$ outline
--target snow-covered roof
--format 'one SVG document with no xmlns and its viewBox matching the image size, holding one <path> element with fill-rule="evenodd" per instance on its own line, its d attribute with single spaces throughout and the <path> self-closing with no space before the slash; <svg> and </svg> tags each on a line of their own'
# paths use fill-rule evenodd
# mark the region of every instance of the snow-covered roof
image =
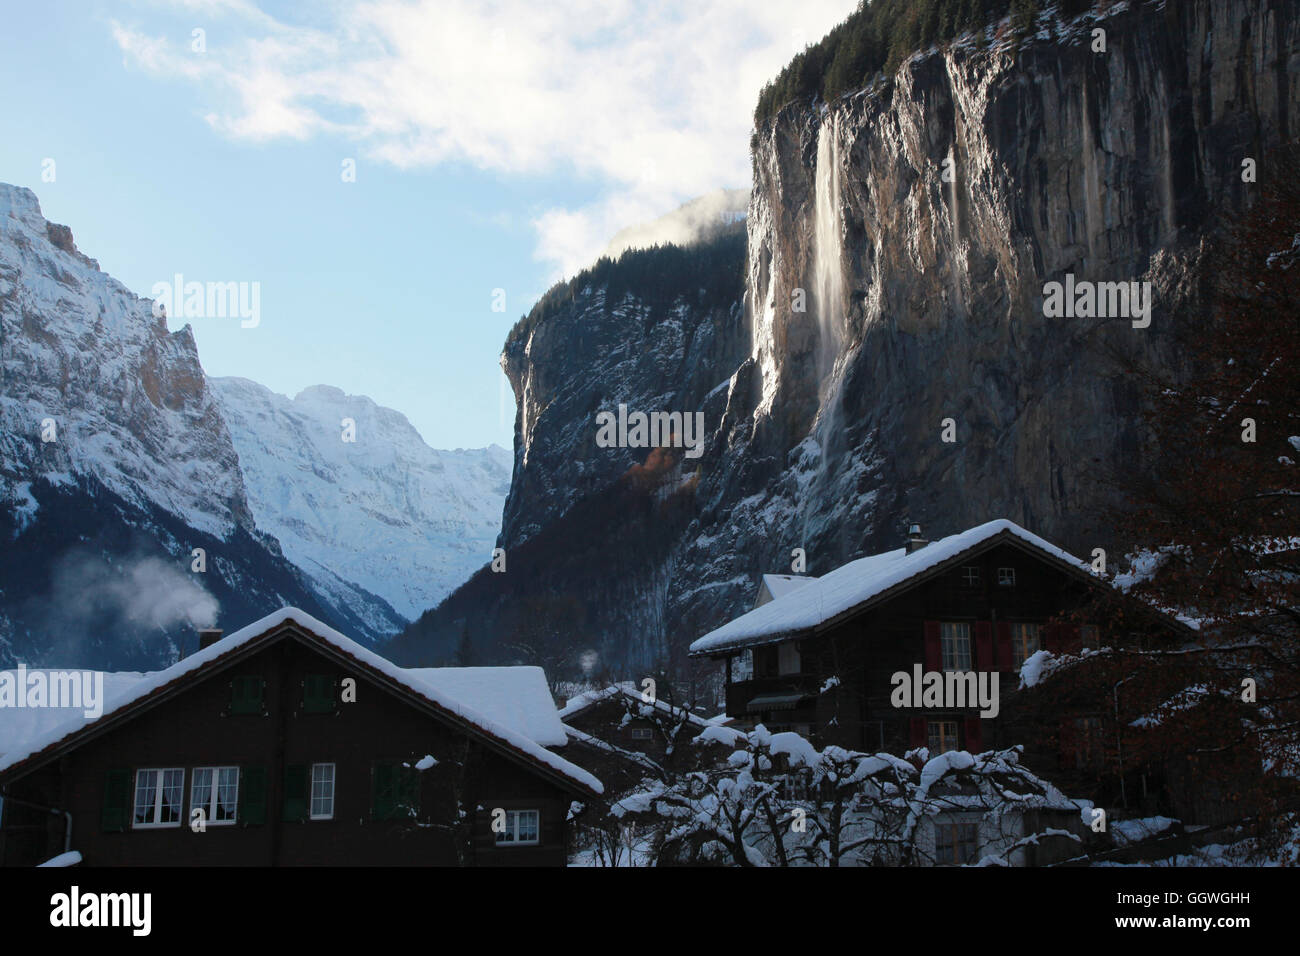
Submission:
<svg viewBox="0 0 1300 956">
<path fill-rule="evenodd" d="M 801 588 L 817 578 L 812 576 L 784 574 L 762 574 L 760 593 L 754 606 L 758 607 Z"/>
<path fill-rule="evenodd" d="M 596 690 L 585 692 L 569 699 L 564 707 L 559 710 L 557 716 L 561 721 L 565 721 L 596 703 L 621 696 L 633 700 L 641 707 L 649 707 L 653 705 L 642 700 L 642 692 L 633 681 L 624 681 Z M 679 716 L 684 713 L 688 722 L 702 728 L 709 724 L 708 720 L 693 713 L 681 705 L 670 705 L 660 699 L 655 699 L 653 703 L 655 710 L 669 716 Z"/>
<path fill-rule="evenodd" d="M 78 722 L 84 723 L 90 720 L 83 707 L 22 707 L 0 706 L 0 757 L 31 740 L 62 726 Z M 119 696 L 131 687 L 148 677 L 148 673 L 132 672 L 105 672 L 102 705 Z M 0 670 L 0 679 L 9 674 L 14 686 L 19 686 L 20 673 L 15 670 Z M 27 674 L 40 670 L 47 673 L 53 669 L 29 668 Z"/>
<path fill-rule="evenodd" d="M 517 728 L 490 717 L 454 696 L 449 686 L 456 679 L 426 677 L 430 669 L 404 670 L 297 608 L 287 606 L 219 640 L 163 670 L 143 675 L 108 696 L 101 717 L 89 721 L 78 711 L 54 727 L 44 729 L 0 757 L 1 773 L 62 742 L 92 724 L 112 718 L 115 713 L 193 674 L 265 634 L 290 623 L 299 632 L 316 639 L 474 727 L 486 737 L 565 778 L 598 793 L 604 791 L 601 782 L 586 771 L 551 752 Z M 474 683 L 468 678 L 458 685 L 462 693 Z M 527 722 L 518 711 L 513 720 Z M 546 706 L 554 712 L 548 696 Z"/>
<path fill-rule="evenodd" d="M 807 579 L 808 583 L 746 613 L 696 640 L 689 649 L 693 656 L 718 653 L 731 648 L 769 642 L 811 631 L 848 611 L 864 606 L 900 585 L 1001 536 L 1093 576 L 1092 566 L 1006 519 L 998 519 L 929 544 L 909 554 L 903 548 L 854 560 L 820 577 Z"/>
<path fill-rule="evenodd" d="M 474 708 L 494 721 L 520 733 L 544 746 L 563 746 L 567 740 L 564 726 L 556 709 L 544 670 L 536 666 L 408 668 L 406 674 L 455 699 L 471 704 Z"/>
</svg>

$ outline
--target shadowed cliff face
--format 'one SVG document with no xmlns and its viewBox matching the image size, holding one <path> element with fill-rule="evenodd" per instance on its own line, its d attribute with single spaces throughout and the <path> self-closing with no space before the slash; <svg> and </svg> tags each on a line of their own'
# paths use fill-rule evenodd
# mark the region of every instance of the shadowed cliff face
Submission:
<svg viewBox="0 0 1300 956">
<path fill-rule="evenodd" d="M 1005 36 L 914 56 L 892 77 L 828 106 L 793 103 L 756 134 L 743 313 L 682 314 L 678 327 L 647 321 L 634 300 L 609 304 L 591 289 L 508 344 L 502 360 L 519 399 L 515 471 L 501 538 L 508 550 L 544 532 L 563 564 L 566 521 L 577 503 L 610 487 L 639 457 L 595 452 L 589 418 L 617 394 L 651 407 L 696 400 L 710 431 L 683 530 L 665 553 L 610 595 L 599 562 L 575 563 L 549 585 L 584 604 L 588 629 L 629 668 L 647 667 L 750 605 L 758 573 L 790 570 L 792 548 L 806 549 L 808 573 L 820 574 L 855 556 L 896 547 L 907 520 L 920 521 L 932 538 L 1005 516 L 1079 553 L 1115 546 L 1099 519 L 1117 474 L 1144 465 L 1137 390 L 1114 356 L 1179 368 L 1177 312 L 1195 307 L 1198 258 L 1207 231 L 1250 199 L 1241 166 L 1300 131 L 1300 37 L 1296 3 L 1279 0 L 1189 0 L 1181 3 L 1119 5 L 1117 13 L 1048 31 L 1018 47 Z M 1043 284 L 1069 275 L 1082 282 L 1152 282 L 1151 325 L 1134 329 L 1132 317 L 1046 318 Z M 406 635 L 427 649 L 450 646 L 442 608 Z M 473 616 L 475 603 L 461 594 L 456 614 Z M 1106 52 L 1093 50 L 1096 28 L 1105 30 Z M 502 580 L 491 600 L 510 602 Z M 957 440 L 941 440 L 947 418 Z"/>
</svg>

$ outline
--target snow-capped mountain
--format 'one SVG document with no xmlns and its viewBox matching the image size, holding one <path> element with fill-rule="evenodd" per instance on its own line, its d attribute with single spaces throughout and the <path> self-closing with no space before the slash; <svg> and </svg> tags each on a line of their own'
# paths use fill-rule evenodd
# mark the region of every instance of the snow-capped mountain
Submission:
<svg viewBox="0 0 1300 956">
<path fill-rule="evenodd" d="M 437 603 L 491 557 L 510 480 L 512 455 L 502 447 L 447 451 L 431 449 L 402 413 L 323 384 L 308 388 L 291 399 L 242 377 L 209 379 L 233 438 L 257 527 L 278 537 L 285 554 L 325 593 L 354 583 L 382 598 L 408 620 Z"/>
<path fill-rule="evenodd" d="M 395 631 L 403 621 L 387 603 L 357 586 L 317 587 L 285 558 L 277 541 L 256 527 L 230 433 L 205 378 L 189 326 L 169 333 L 165 318 L 153 315 L 153 303 L 132 293 L 77 250 L 69 228 L 45 221 L 35 194 L 23 188 L 0 183 L 0 541 L 0 665 L 18 661 L 112 668 L 153 667 L 173 661 L 196 626 L 248 621 L 286 604 L 298 605 L 371 642 Z M 195 549 L 203 549 L 203 567 L 195 566 Z"/>
</svg>

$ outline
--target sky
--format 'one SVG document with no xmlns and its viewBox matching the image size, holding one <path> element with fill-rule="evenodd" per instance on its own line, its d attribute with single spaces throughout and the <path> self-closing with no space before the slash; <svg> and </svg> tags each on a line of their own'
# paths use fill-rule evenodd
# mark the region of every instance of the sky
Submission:
<svg viewBox="0 0 1300 956">
<path fill-rule="evenodd" d="M 46 0 L 8 9 L 0 39 L 0 181 L 32 188 L 47 219 L 70 226 L 79 248 L 137 294 L 152 297 L 159 282 L 256 283 L 260 309 L 255 327 L 234 317 L 168 315 L 172 329 L 190 323 L 208 376 L 244 376 L 290 396 L 313 384 L 330 384 L 403 412 L 433 448 L 512 446 L 514 400 L 497 360 L 508 330 L 551 284 L 592 262 L 616 233 L 643 225 L 714 189 L 748 189 L 752 112 L 759 90 L 799 49 L 821 37 L 856 6 L 855 0 L 663 0 L 654 3 L 449 0 L 283 3 L 229 0 Z"/>
</svg>

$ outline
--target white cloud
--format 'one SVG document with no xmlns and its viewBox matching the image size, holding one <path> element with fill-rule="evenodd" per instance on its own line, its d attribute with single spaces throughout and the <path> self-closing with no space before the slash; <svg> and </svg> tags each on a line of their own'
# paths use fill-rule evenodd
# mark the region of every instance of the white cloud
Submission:
<svg viewBox="0 0 1300 956">
<path fill-rule="evenodd" d="M 749 182 L 748 137 L 758 91 L 806 41 L 820 37 L 855 6 L 854 0 L 662 0 L 642 5 L 624 0 L 572 0 L 564 4 L 519 0 L 381 0 L 317 8 L 311 24 L 275 20 L 247 0 L 173 0 L 170 6 L 190 19 L 209 15 L 220 20 L 201 55 L 136 28 L 114 25 L 114 36 L 131 64 L 158 76 L 181 76 L 200 84 L 205 116 L 222 135 L 255 141 L 333 134 L 358 142 L 367 156 L 404 168 L 459 161 L 507 174 L 571 174 L 590 182 L 592 199 L 578 209 L 552 208 L 535 217 L 539 257 L 568 272 L 589 262 L 619 229 L 662 215 L 689 198 L 722 187 L 743 187 Z"/>
</svg>

